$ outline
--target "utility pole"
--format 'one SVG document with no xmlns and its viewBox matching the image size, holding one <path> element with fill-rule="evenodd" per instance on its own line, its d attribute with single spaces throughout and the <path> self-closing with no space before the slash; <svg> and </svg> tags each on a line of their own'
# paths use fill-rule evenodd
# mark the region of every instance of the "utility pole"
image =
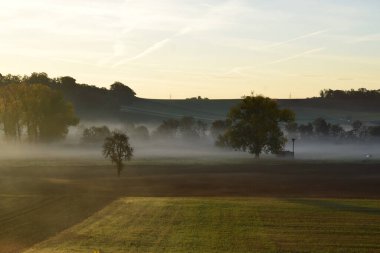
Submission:
<svg viewBox="0 0 380 253">
<path fill-rule="evenodd" d="M 293 154 L 293 159 L 295 156 L 295 143 L 296 139 L 294 138 L 292 138 Z"/>
</svg>

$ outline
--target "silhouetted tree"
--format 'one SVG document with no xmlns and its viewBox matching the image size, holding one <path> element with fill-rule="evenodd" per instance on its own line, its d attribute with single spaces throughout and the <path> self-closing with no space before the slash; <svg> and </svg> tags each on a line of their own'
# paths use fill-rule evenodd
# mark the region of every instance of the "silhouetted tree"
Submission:
<svg viewBox="0 0 380 253">
<path fill-rule="evenodd" d="M 176 136 L 178 131 L 179 125 L 179 121 L 175 119 L 167 119 L 169 120 L 164 120 L 160 126 L 158 127 L 154 133 L 155 136 L 159 137 L 172 138 Z"/>
<path fill-rule="evenodd" d="M 91 127 L 83 129 L 82 140 L 85 143 L 100 143 L 104 141 L 105 139 L 111 135 L 111 132 L 107 126 L 95 127 L 97 126 L 93 126 Z"/>
<path fill-rule="evenodd" d="M 289 122 L 294 121 L 295 116 L 292 111 L 285 109 L 283 110 L 279 109 L 277 102 L 269 98 L 261 96 L 250 96 L 244 98 L 239 104 L 231 109 L 227 119 L 231 121 L 231 125 L 225 134 L 221 137 L 224 142 L 233 148 L 245 151 L 255 155 L 257 159 L 262 152 L 269 153 L 277 153 L 283 150 L 286 140 L 280 128 L 279 123 L 282 122 Z"/>
<path fill-rule="evenodd" d="M 338 124 L 334 124 L 330 126 L 329 131 L 329 135 L 332 137 L 341 137 L 343 136 L 345 132 L 343 128 L 339 125 Z"/>
<path fill-rule="evenodd" d="M 352 123 L 352 127 L 354 132 L 359 132 L 363 125 L 363 123 L 361 121 L 357 120 Z"/>
<path fill-rule="evenodd" d="M 286 131 L 290 134 L 295 134 L 297 132 L 298 128 L 298 124 L 295 122 L 290 122 L 286 124 L 285 127 Z"/>
<path fill-rule="evenodd" d="M 352 89 L 350 90 L 336 90 L 326 89 L 321 91 L 320 93 L 320 97 L 326 99 L 340 99 L 361 100 L 369 100 L 380 99 L 380 89 L 376 90 L 368 90 L 365 88 L 360 88 L 357 90 Z"/>
<path fill-rule="evenodd" d="M 120 101 L 117 101 L 121 104 L 130 104 L 133 98 L 135 97 L 136 93 L 129 87 L 120 82 L 115 82 L 110 86 L 110 90 L 114 97 L 115 97 Z"/>
<path fill-rule="evenodd" d="M 213 122 L 210 129 L 210 132 L 214 139 L 218 139 L 219 137 L 220 136 L 224 134 L 230 125 L 230 122 L 226 120 L 217 120 Z"/>
<path fill-rule="evenodd" d="M 300 133 L 301 137 L 309 137 L 313 135 L 313 130 L 314 128 L 312 124 L 310 123 L 306 124 L 302 124 L 298 126 L 298 132 Z"/>
<path fill-rule="evenodd" d="M 134 128 L 133 132 L 133 136 L 135 139 L 142 140 L 148 140 L 149 138 L 149 131 L 146 126 L 139 126 L 135 128 Z"/>
<path fill-rule="evenodd" d="M 133 148 L 130 146 L 129 141 L 129 137 L 123 133 L 113 132 L 111 136 L 107 137 L 103 145 L 103 154 L 106 159 L 110 159 L 112 163 L 116 163 L 117 173 L 119 177 L 124 166 L 123 162 L 126 161 L 130 161 L 133 155 Z"/>
<path fill-rule="evenodd" d="M 369 135 L 375 137 L 380 137 L 380 126 L 372 126 L 368 128 Z"/>
<path fill-rule="evenodd" d="M 64 77 L 57 78 L 59 79 L 57 80 L 59 84 L 65 88 L 73 88 L 77 85 L 76 81 L 77 80 L 72 77 L 68 76 L 64 76 Z"/>
<path fill-rule="evenodd" d="M 330 126 L 326 121 L 325 119 L 321 118 L 316 118 L 313 123 L 315 132 L 317 135 L 324 136 L 328 136 L 330 128 Z"/>
<path fill-rule="evenodd" d="M 208 127 L 207 123 L 201 120 L 198 120 L 196 121 L 195 130 L 197 134 L 199 138 L 200 136 L 201 138 L 206 136 L 206 132 L 208 128 Z"/>
<path fill-rule="evenodd" d="M 49 77 L 46 73 L 42 72 L 42 73 L 33 72 L 30 76 L 24 76 L 23 81 L 24 83 L 31 84 L 35 84 L 50 85 L 53 81 L 53 80 L 49 78 Z"/>
<path fill-rule="evenodd" d="M 195 138 L 199 137 L 199 136 L 195 128 L 196 122 L 196 120 L 192 117 L 187 116 L 182 118 L 181 118 L 179 122 L 179 130 L 183 138 Z"/>
</svg>

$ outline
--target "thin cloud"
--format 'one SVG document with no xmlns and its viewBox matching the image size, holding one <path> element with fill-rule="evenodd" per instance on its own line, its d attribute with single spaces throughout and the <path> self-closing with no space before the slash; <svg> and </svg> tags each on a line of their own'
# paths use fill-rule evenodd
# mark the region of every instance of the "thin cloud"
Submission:
<svg viewBox="0 0 380 253">
<path fill-rule="evenodd" d="M 251 50 L 260 51 L 266 50 L 278 47 L 280 47 L 287 44 L 304 39 L 312 37 L 325 33 L 329 31 L 328 29 L 324 29 L 326 30 L 322 30 L 306 34 L 295 38 L 280 42 L 275 43 L 259 48 L 250 48 Z"/>
<path fill-rule="evenodd" d="M 270 62 L 264 65 L 271 65 L 273 64 L 285 62 L 302 57 L 318 52 L 325 50 L 325 48 L 314 48 L 316 49 L 309 50 L 302 53 L 298 54 L 288 57 Z"/>
<path fill-rule="evenodd" d="M 177 37 L 186 35 L 187 34 L 196 31 L 209 29 L 219 24 L 223 23 L 226 15 L 230 15 L 230 8 L 235 9 L 235 14 L 239 12 L 239 5 L 236 5 L 236 1 L 227 1 L 222 4 L 215 6 L 206 6 L 210 8 L 210 9 L 206 15 L 202 18 L 194 19 L 187 25 L 171 36 L 155 43 L 149 47 L 139 54 L 132 57 L 121 60 L 115 63 L 112 67 L 117 67 L 144 57 L 160 49 L 169 43 Z"/>
<path fill-rule="evenodd" d="M 135 56 L 130 58 L 124 59 L 114 64 L 112 67 L 116 67 L 141 58 L 149 54 L 154 52 L 163 47 L 170 42 L 171 42 L 174 36 L 173 37 L 164 39 L 154 44 L 150 47 L 145 50 L 141 53 Z"/>
<path fill-rule="evenodd" d="M 379 42 L 380 40 L 380 34 L 370 34 L 372 35 L 363 36 L 352 40 L 351 43 L 352 44 L 362 43 L 369 42 Z"/>
<path fill-rule="evenodd" d="M 316 53 L 325 50 L 325 48 L 317 48 L 310 50 L 284 58 L 283 58 L 269 62 L 260 65 L 252 66 L 246 66 L 236 67 L 227 72 L 226 74 L 242 74 L 243 71 L 252 70 L 267 66 L 285 62 L 289 61 Z"/>
</svg>

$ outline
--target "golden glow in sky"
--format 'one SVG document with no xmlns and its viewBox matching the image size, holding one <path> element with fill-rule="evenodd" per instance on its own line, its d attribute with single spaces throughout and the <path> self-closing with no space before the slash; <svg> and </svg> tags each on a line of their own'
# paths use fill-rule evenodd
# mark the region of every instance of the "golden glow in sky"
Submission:
<svg viewBox="0 0 380 253">
<path fill-rule="evenodd" d="M 277 98 L 316 96 L 323 88 L 344 89 L 359 88 L 380 89 L 380 2 L 376 0 L 355 1 L 351 0 L 287 0 L 269 0 L 265 1 L 243 0 L 210 1 L 198 0 L 110 0 L 18 0 L 8 1 L 0 0 L 0 74 L 28 74 L 35 72 L 46 72 L 52 77 L 67 75 L 73 76 L 78 82 L 107 87 L 115 81 L 121 81 L 134 89 L 139 97 L 158 98 L 183 98 L 201 95 L 211 98 L 238 98 L 251 92 Z"/>
</svg>

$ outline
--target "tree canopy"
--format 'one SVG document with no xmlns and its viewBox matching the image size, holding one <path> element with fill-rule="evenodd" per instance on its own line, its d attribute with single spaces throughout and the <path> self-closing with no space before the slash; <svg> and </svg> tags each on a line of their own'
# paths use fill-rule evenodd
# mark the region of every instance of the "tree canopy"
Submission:
<svg viewBox="0 0 380 253">
<path fill-rule="evenodd" d="M 90 144 L 94 144 L 103 142 L 105 139 L 111 135 L 111 132 L 107 126 L 103 126 L 97 127 L 98 126 L 93 126 L 84 129 L 82 135 L 82 141 L 85 143 Z"/>
<path fill-rule="evenodd" d="M 231 109 L 228 115 L 228 120 L 230 123 L 225 134 L 221 136 L 219 141 L 238 150 L 248 151 L 249 153 L 254 154 L 257 159 L 262 152 L 269 153 L 277 153 L 283 150 L 286 140 L 283 133 L 280 128 L 279 122 L 290 122 L 294 120 L 295 116 L 292 111 L 285 109 L 279 109 L 277 102 L 269 98 L 261 96 L 247 96 L 240 103 Z"/>
<path fill-rule="evenodd" d="M 45 72 L 39 73 L 34 72 L 30 75 L 21 76 L 13 75 L 0 75 L 0 87 L 12 84 L 38 84 L 46 86 L 59 91 L 63 94 L 64 98 L 71 102 L 76 109 L 76 111 L 81 118 L 96 119 L 100 117 L 105 118 L 114 118 L 120 116 L 120 110 L 121 106 L 129 105 L 133 102 L 136 94 L 132 89 L 120 82 L 116 82 L 111 85 L 109 89 L 97 87 L 98 86 L 77 83 L 76 79 L 70 76 L 66 76 L 55 78 L 50 78 Z"/>
<path fill-rule="evenodd" d="M 133 153 L 134 149 L 130 146 L 129 141 L 129 137 L 126 135 L 122 133 L 117 132 L 113 132 L 111 136 L 107 137 L 104 142 L 103 149 L 103 154 L 106 159 L 110 159 L 112 163 L 116 163 L 117 173 L 119 177 L 124 166 L 123 161 L 127 160 L 128 161 L 132 159 Z"/>
<path fill-rule="evenodd" d="M 9 139 L 14 139 L 21 140 L 25 132 L 29 141 L 50 141 L 62 139 L 67 135 L 69 126 L 73 126 L 78 124 L 79 120 L 74 113 L 74 109 L 71 103 L 67 102 L 59 91 L 53 90 L 47 86 L 39 84 L 30 85 L 26 84 L 10 84 L 0 88 L 0 122 L 3 126 L 5 136 Z"/>
</svg>

